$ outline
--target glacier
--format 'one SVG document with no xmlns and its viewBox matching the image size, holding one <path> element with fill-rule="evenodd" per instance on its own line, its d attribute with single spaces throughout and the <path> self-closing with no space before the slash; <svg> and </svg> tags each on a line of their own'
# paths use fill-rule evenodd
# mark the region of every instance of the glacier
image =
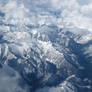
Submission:
<svg viewBox="0 0 92 92">
<path fill-rule="evenodd" d="M 90 0 L 70 0 L 72 1 L 66 0 L 13 0 L 0 0 L 0 92 L 92 92 L 92 50 L 92 17 L 91 19 L 92 13 L 91 15 L 92 7 L 92 1 Z"/>
</svg>

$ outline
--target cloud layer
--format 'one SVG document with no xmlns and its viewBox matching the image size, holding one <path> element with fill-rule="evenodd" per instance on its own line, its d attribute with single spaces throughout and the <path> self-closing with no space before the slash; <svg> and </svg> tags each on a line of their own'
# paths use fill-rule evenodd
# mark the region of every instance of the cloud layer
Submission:
<svg viewBox="0 0 92 92">
<path fill-rule="evenodd" d="M 21 0 L 19 3 L 18 0 L 14 1 L 16 0 L 10 0 L 9 2 L 4 5 L 0 5 L 1 9 L 1 11 L 4 11 L 5 13 L 5 17 L 6 21 L 11 23 L 14 24 L 23 23 L 21 24 L 26 23 L 24 24 L 32 23 L 36 24 L 43 23 L 44 25 L 44 21 L 46 23 L 48 23 L 48 21 L 57 25 L 61 25 L 62 21 L 62 17 L 63 19 L 63 21 L 65 25 L 64 26 L 74 27 L 83 28 L 89 30 L 91 30 L 92 28 L 91 24 L 92 22 L 92 17 L 91 19 L 92 15 L 91 13 L 92 9 L 92 2 L 89 0 L 85 1 L 87 0 L 82 1 L 84 0 L 69 0 L 71 1 L 67 0 L 44 0 L 46 1 L 40 0 L 31 0 L 33 1 L 27 0 L 26 2 L 23 0 Z M 60 12 L 59 15 L 57 13 L 57 16 L 54 16 L 51 12 L 55 13 L 56 12 Z M 59 18 L 57 18 L 55 17 L 59 16 Z M 56 23 L 56 21 L 60 21 L 57 23 Z M 85 4 L 80 4 L 83 3 Z M 61 22 L 60 20 L 61 17 Z"/>
</svg>

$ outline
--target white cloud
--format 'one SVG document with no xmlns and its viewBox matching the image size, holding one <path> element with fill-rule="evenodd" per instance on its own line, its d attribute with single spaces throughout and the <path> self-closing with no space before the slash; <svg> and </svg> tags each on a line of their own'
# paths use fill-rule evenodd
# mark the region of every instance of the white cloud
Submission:
<svg viewBox="0 0 92 92">
<path fill-rule="evenodd" d="M 92 0 L 77 0 L 80 5 L 86 5 L 92 3 Z"/>
<path fill-rule="evenodd" d="M 88 17 L 92 17 L 92 4 L 87 4 L 89 5 L 85 5 L 81 7 L 81 13 L 84 15 Z"/>
<path fill-rule="evenodd" d="M 21 77 L 20 78 L 19 74 L 12 69 L 5 65 L 4 64 L 3 68 L 0 68 L 0 92 L 29 92 L 26 90 L 28 90 L 26 86 L 25 85 L 23 89 L 19 84 L 19 81 Z"/>
<path fill-rule="evenodd" d="M 15 24 L 19 24 L 27 22 L 29 22 L 29 18 L 27 17 L 28 9 L 27 10 L 24 6 L 24 4 L 17 4 L 17 2 L 15 1 L 9 1 L 9 2 L 2 6 L 2 10 L 5 14 L 5 18 L 8 23 Z"/>
<path fill-rule="evenodd" d="M 61 11 L 65 9 L 68 9 L 73 10 L 79 7 L 77 2 L 75 1 L 77 0 L 70 0 L 72 1 L 66 0 L 51 0 L 52 4 L 53 7 L 57 9 L 61 9 Z"/>
<path fill-rule="evenodd" d="M 19 2 L 14 0 L 11 0 L 2 7 L 0 6 L 1 8 L 0 9 L 4 11 L 6 16 L 5 17 L 6 21 L 12 24 L 27 24 L 38 25 L 36 24 L 42 25 L 44 24 L 49 25 L 54 24 L 58 26 L 62 26 L 62 24 L 64 24 L 65 27 L 76 27 L 81 29 L 85 29 L 91 31 L 92 31 L 92 25 L 91 27 L 92 21 L 92 17 L 91 19 L 92 15 L 91 13 L 92 11 L 92 1 L 90 0 L 60 0 L 31 0 L 33 1 L 27 0 L 28 1 L 21 0 L 19 4 Z M 54 17 L 52 13 L 51 15 L 49 11 L 57 12 L 61 12 L 61 17 L 57 18 L 56 17 L 55 15 Z M 63 16 L 63 21 L 64 23 L 62 23 L 62 18 Z M 86 4 L 81 4 L 83 2 Z M 38 7 L 39 5 L 40 7 L 40 8 Z M 44 5 L 45 7 L 45 8 L 43 7 Z M 42 13 L 43 15 L 40 14 Z M 46 12 L 45 10 L 46 8 Z M 48 8 L 48 12 L 47 10 Z"/>
</svg>

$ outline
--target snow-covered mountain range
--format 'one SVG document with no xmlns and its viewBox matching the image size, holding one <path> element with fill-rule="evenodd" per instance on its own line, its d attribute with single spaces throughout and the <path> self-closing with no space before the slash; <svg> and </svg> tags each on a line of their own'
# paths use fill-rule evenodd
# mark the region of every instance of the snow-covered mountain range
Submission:
<svg viewBox="0 0 92 92">
<path fill-rule="evenodd" d="M 92 6 L 92 2 L 91 0 L 85 1 L 87 0 L 70 0 L 72 1 L 66 0 L 13 0 L 0 0 L 0 92 L 92 92 L 92 24 L 92 17 L 91 19 L 92 14 L 91 13 L 92 9 L 91 4 Z"/>
</svg>

